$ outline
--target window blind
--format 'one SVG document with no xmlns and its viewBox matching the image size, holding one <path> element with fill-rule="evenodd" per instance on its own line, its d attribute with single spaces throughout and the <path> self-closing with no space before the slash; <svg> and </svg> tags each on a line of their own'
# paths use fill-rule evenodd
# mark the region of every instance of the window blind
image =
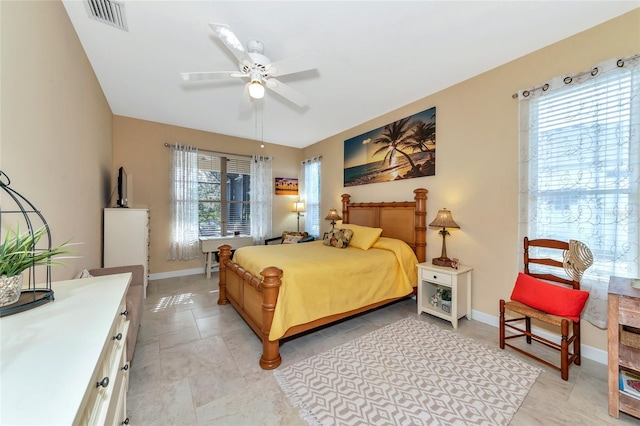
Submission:
<svg viewBox="0 0 640 426">
<path fill-rule="evenodd" d="M 214 153 L 201 153 L 198 158 L 199 192 L 199 212 L 200 236 L 224 236 L 239 233 L 239 235 L 251 235 L 250 216 L 250 194 L 251 166 L 249 157 L 218 155 Z"/>
</svg>

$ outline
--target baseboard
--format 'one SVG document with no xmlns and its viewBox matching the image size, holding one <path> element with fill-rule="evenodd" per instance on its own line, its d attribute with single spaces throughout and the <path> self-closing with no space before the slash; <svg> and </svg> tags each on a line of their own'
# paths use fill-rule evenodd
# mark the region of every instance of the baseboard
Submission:
<svg viewBox="0 0 640 426">
<path fill-rule="evenodd" d="M 583 344 L 581 346 L 581 353 L 583 357 L 605 365 L 608 363 L 608 355 L 606 351 L 590 346 Z M 497 328 L 499 327 L 499 318 L 496 316 L 489 315 L 480 311 L 472 310 L 472 314 L 473 320 L 490 325 Z M 537 334 L 553 342 L 559 342 L 559 337 L 544 330 L 541 330 L 534 327 L 532 330 Z M 498 332 L 496 329 L 496 340 L 498 340 Z"/>
<path fill-rule="evenodd" d="M 197 268 L 181 270 L 165 272 L 155 273 L 149 274 L 148 280 L 155 280 L 185 276 L 201 274 L 205 273 L 204 267 L 200 267 L 202 268 Z"/>
</svg>

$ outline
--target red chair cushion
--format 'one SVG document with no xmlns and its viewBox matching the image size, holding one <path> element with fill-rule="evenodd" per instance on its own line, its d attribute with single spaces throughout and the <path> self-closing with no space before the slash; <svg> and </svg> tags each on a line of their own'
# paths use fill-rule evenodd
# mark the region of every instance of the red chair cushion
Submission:
<svg viewBox="0 0 640 426">
<path fill-rule="evenodd" d="M 567 317 L 577 322 L 589 296 L 587 291 L 572 289 L 552 284 L 542 281 L 523 273 L 519 273 L 518 277 L 511 295 L 511 300 L 517 301 L 544 312 L 559 316 Z"/>
</svg>

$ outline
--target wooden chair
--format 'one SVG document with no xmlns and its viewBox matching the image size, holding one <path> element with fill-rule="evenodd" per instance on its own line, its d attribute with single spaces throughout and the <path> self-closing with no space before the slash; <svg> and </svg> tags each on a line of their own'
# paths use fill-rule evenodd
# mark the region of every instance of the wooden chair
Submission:
<svg viewBox="0 0 640 426">
<path fill-rule="evenodd" d="M 564 278 L 564 263 L 553 256 L 546 258 L 539 257 L 535 258 L 530 257 L 529 247 L 548 248 L 553 254 L 557 253 L 561 260 L 569 249 L 569 243 L 557 240 L 543 239 L 528 240 L 524 238 L 524 274 L 520 274 L 510 301 L 500 300 L 500 348 L 503 349 L 507 346 L 544 364 L 560 371 L 563 380 L 568 380 L 570 364 L 580 365 L 581 361 L 580 344 L 580 314 L 588 297 L 588 292 L 580 291 L 580 282 L 573 279 Z M 534 341 L 543 344 L 560 352 L 560 364 L 549 362 L 527 351 L 527 345 L 523 348 L 507 343 L 513 339 L 524 338 L 529 346 Z M 560 328 L 561 339 L 559 344 L 534 333 L 531 328 L 531 319 Z M 545 271 L 540 273 L 531 270 L 531 264 L 545 265 Z M 520 315 L 516 318 L 505 319 L 506 309 Z M 505 335 L 507 328 L 516 334 Z M 523 287 L 525 282 L 529 287 Z"/>
</svg>

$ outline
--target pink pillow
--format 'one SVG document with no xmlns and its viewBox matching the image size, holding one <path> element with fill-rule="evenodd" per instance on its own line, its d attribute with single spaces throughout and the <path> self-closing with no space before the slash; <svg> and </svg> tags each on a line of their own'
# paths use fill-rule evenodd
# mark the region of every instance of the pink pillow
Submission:
<svg viewBox="0 0 640 426">
<path fill-rule="evenodd" d="M 511 300 L 518 301 L 531 307 L 548 313 L 569 318 L 577 322 L 589 296 L 587 291 L 573 289 L 552 284 L 542 281 L 523 273 L 519 273 L 518 277 L 511 295 Z"/>
</svg>

